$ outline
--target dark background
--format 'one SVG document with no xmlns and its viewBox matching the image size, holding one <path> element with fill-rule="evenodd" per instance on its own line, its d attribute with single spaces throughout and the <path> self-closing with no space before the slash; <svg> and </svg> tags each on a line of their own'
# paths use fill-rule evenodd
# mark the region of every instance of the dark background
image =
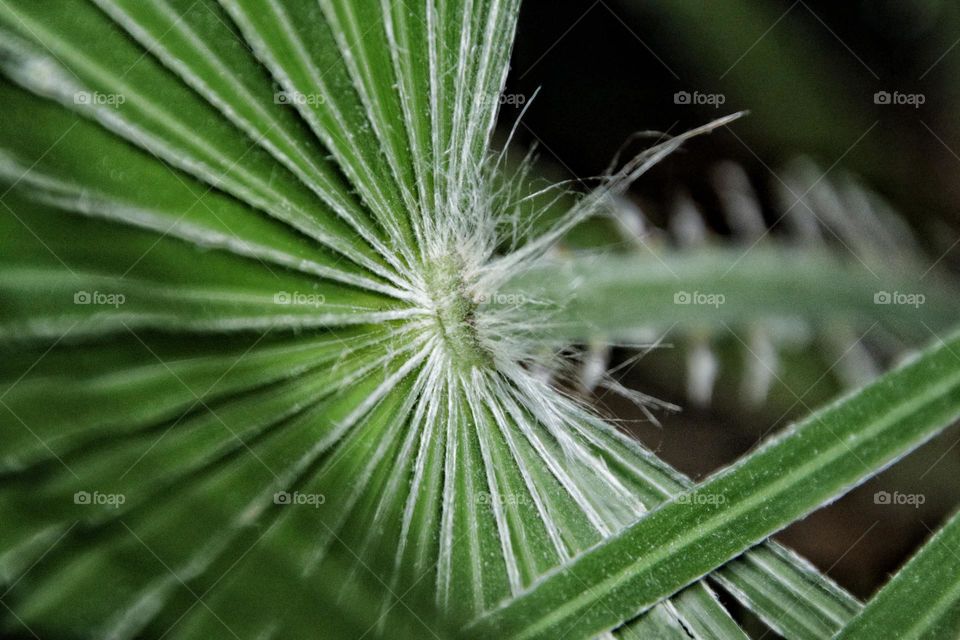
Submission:
<svg viewBox="0 0 960 640">
<path fill-rule="evenodd" d="M 549 1 L 525 1 L 506 94 L 529 96 L 540 89 L 517 131 L 515 142 L 521 149 L 537 144 L 540 163 L 551 176 L 584 178 L 600 175 L 634 131 L 655 130 L 676 134 L 738 110 L 751 112 L 728 129 L 695 140 L 638 181 L 629 194 L 658 225 L 669 224 L 672 203 L 678 192 L 690 193 L 719 239 L 729 235 L 708 176 L 720 160 L 732 160 L 744 167 L 765 206 L 782 168 L 800 155 L 812 159 L 826 176 L 854 175 L 884 197 L 918 235 L 928 256 L 941 257 L 944 270 L 955 269 L 960 255 L 960 149 L 960 4 L 936 1 L 649 0 Z M 955 427 L 892 469 L 778 536 L 855 594 L 869 597 L 958 504 L 960 434 Z M 787 400 L 745 409 L 734 387 L 719 386 L 709 407 L 694 408 L 682 394 L 682 370 L 665 357 L 655 356 L 632 366 L 621 382 L 683 406 L 682 413 L 661 415 L 662 429 L 648 423 L 631 407 L 605 396 L 598 403 L 672 463 L 698 479 L 734 460 L 757 443 L 764 434 L 802 416 L 840 391 L 829 373 L 813 387 L 790 388 Z M 922 506 L 875 504 L 874 492 L 895 490 L 925 497 Z M 724 95 L 721 107 L 676 104 L 674 94 L 679 91 Z M 922 94 L 922 106 L 875 104 L 875 92 Z M 500 117 L 504 130 L 515 120 L 521 109 L 505 104 Z M 779 233 L 774 215 L 765 210 L 773 234 Z M 611 367 L 631 355 L 614 351 Z M 635 140 L 626 147 L 635 153 L 645 143 Z"/>
</svg>

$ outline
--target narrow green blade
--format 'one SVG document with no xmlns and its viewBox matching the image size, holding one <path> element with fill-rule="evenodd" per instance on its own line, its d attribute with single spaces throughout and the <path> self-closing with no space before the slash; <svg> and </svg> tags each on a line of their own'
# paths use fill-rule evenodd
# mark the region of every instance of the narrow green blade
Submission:
<svg viewBox="0 0 960 640">
<path fill-rule="evenodd" d="M 931 640 L 957 637 L 960 633 L 960 546 L 960 514 L 955 514 L 866 605 L 863 610 L 834 638 L 845 640 L 879 638 L 918 639 Z"/>
<path fill-rule="evenodd" d="M 469 626 L 469 634 L 494 633 L 506 638 L 545 638 L 560 632 L 582 638 L 614 627 L 686 585 L 722 565 L 781 528 L 849 490 L 926 441 L 960 416 L 960 336 L 929 349 L 919 360 L 885 376 L 864 389 L 820 411 L 729 468 L 649 514 L 640 521 L 557 570 L 517 598 L 509 601 Z"/>
<path fill-rule="evenodd" d="M 649 327 L 693 328 L 762 321 L 769 326 L 806 320 L 821 323 L 842 320 L 860 323 L 882 322 L 892 332 L 923 339 L 930 337 L 922 323 L 938 328 L 950 328 L 956 320 L 955 291 L 940 281 L 924 281 L 878 266 L 871 271 L 859 264 L 845 264 L 827 253 L 758 247 L 746 253 L 740 249 L 706 249 L 689 253 L 651 254 L 638 256 L 588 255 L 561 258 L 518 275 L 503 287 L 506 300 L 522 299 L 545 304 L 553 310 L 550 330 L 561 338 L 581 341 L 599 336 L 628 339 Z M 885 297 L 897 291 L 911 293 L 911 304 L 898 304 Z"/>
</svg>

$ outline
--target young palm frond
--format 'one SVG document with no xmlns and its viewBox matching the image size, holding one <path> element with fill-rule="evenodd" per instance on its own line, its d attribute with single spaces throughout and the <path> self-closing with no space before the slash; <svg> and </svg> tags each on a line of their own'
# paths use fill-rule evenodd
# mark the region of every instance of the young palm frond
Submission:
<svg viewBox="0 0 960 640">
<path fill-rule="evenodd" d="M 657 301 L 677 289 L 634 263 L 590 257 L 557 267 L 547 254 L 572 228 L 606 208 L 618 193 L 691 136 L 731 122 L 733 116 L 663 142 L 626 163 L 544 228 L 522 220 L 523 179 L 509 180 L 488 147 L 507 70 L 519 0 L 340 1 L 178 0 L 63 2 L 63 12 L 29 0 L 0 1 L 0 63 L 5 117 L 0 125 L 3 200 L 0 340 L 3 346 L 0 572 L 5 630 L 87 637 L 339 637 L 388 636 L 538 637 L 565 629 L 575 638 L 616 632 L 627 637 L 744 637 L 703 576 L 711 573 L 770 626 L 798 638 L 833 633 L 861 611 L 861 603 L 767 537 L 914 447 L 957 415 L 957 370 L 942 347 L 900 377 L 921 392 L 917 399 L 891 398 L 892 416 L 925 418 L 895 438 L 885 416 L 840 421 L 858 447 L 867 432 L 884 436 L 857 473 L 835 446 L 821 465 L 803 464 L 825 433 L 802 427 L 776 445 L 788 479 L 751 494 L 743 475 L 772 473 L 769 459 L 753 458 L 729 474 L 731 512 L 713 513 L 714 503 L 684 500 L 693 483 L 536 373 L 561 367 L 557 349 L 607 328 L 633 329 L 635 306 L 673 314 Z M 733 313 L 749 313 L 769 298 L 741 278 Z M 606 592 L 605 571 L 643 588 L 590 609 Z M 817 470 L 826 478 L 804 501 L 782 505 Z M 572 596 L 579 563 L 604 565 L 583 578 L 589 596 Z M 722 264 L 709 256 L 689 266 L 691 284 Z M 750 521 L 723 544 L 708 544 L 735 517 Z M 696 550 L 697 561 L 683 563 L 653 539 Z M 677 564 L 674 578 L 666 581 L 651 563 L 664 556 Z M 672 512 L 699 524 L 671 539 Z M 651 551 L 645 566 L 624 565 L 633 545 Z M 774 515 L 749 511 L 764 497 L 780 501 Z M 861 294 L 870 287 L 850 277 L 846 291 Z M 655 520 L 642 516 L 674 497 Z M 621 289 L 629 298 L 608 314 Z M 848 312 L 867 313 L 858 300 Z"/>
</svg>

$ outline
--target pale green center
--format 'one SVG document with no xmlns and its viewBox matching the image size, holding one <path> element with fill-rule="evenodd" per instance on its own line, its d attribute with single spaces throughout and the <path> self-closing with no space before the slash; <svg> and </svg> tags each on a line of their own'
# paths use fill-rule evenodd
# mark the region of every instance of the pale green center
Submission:
<svg viewBox="0 0 960 640">
<path fill-rule="evenodd" d="M 431 296 L 434 301 L 436 323 L 444 343 L 449 350 L 450 360 L 466 369 L 474 367 L 484 367 L 493 365 L 491 355 L 484 346 L 477 332 L 476 323 L 477 304 L 468 295 L 462 275 L 463 269 L 462 262 L 455 256 L 447 256 L 434 262 L 433 267 L 428 274 L 428 284 Z"/>
</svg>

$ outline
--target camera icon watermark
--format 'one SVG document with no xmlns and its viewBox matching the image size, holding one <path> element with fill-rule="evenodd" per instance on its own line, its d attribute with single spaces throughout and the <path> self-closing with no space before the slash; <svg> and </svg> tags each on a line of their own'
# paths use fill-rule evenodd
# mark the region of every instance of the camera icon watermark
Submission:
<svg viewBox="0 0 960 640">
<path fill-rule="evenodd" d="M 883 491 L 879 491 L 874 494 L 874 503 L 878 505 L 886 505 L 901 506 L 905 505 L 917 508 L 924 504 L 926 499 L 924 494 L 907 494 L 897 491 L 891 492 Z"/>
<path fill-rule="evenodd" d="M 911 107 L 918 108 L 926 102 L 925 94 L 921 93 L 904 93 L 897 91 L 890 92 L 888 91 L 879 91 L 874 94 L 874 104 L 880 105 L 913 106 Z"/>
<path fill-rule="evenodd" d="M 120 293 L 101 292 L 97 291 L 90 292 L 86 291 L 75 291 L 73 297 L 73 304 L 78 305 L 112 306 L 116 308 L 126 303 L 125 295 Z"/>
<path fill-rule="evenodd" d="M 320 307 L 325 304 L 325 296 L 321 294 L 305 293 L 297 291 L 291 292 L 282 291 L 274 293 L 273 302 L 279 305 L 306 306 Z"/>
<path fill-rule="evenodd" d="M 288 91 L 276 85 L 274 87 L 273 100 L 275 104 L 298 106 L 318 106 L 326 103 L 326 96 L 320 93 L 305 93 L 298 91 Z"/>
<path fill-rule="evenodd" d="M 324 494 L 306 493 L 301 493 L 298 491 L 291 492 L 283 491 L 277 491 L 273 497 L 273 503 L 276 505 L 312 506 L 314 508 L 318 508 L 327 501 Z"/>
<path fill-rule="evenodd" d="M 717 308 L 725 303 L 725 295 L 718 293 L 708 293 L 696 291 L 693 292 L 681 291 L 674 292 L 673 301 L 675 305 L 687 305 L 710 306 Z"/>
<path fill-rule="evenodd" d="M 506 106 L 518 109 L 523 107 L 528 100 L 527 96 L 521 93 L 499 93 L 491 94 L 487 93 L 477 95 L 473 102 L 476 109 L 484 111 L 496 106 L 502 107 Z"/>
<path fill-rule="evenodd" d="M 907 293 L 895 291 L 891 292 L 885 291 L 879 291 L 874 293 L 874 304 L 879 305 L 892 305 L 911 306 L 918 308 L 925 303 L 925 295 L 921 293 Z"/>
<path fill-rule="evenodd" d="M 702 93 L 698 91 L 691 92 L 685 91 L 679 91 L 674 94 L 673 98 L 674 104 L 679 105 L 711 106 L 716 109 L 726 103 L 726 96 L 721 93 Z"/>
<path fill-rule="evenodd" d="M 117 508 L 126 502 L 126 498 L 124 494 L 120 493 L 115 494 L 96 491 L 90 492 L 81 490 L 76 492 L 73 497 L 74 504 L 88 506 L 98 506 L 105 505 L 113 508 Z"/>
<path fill-rule="evenodd" d="M 720 505 L 726 503 L 726 496 L 721 494 L 693 492 L 680 495 L 676 498 L 676 502 L 682 504 L 707 505 Z"/>
<path fill-rule="evenodd" d="M 105 106 L 118 107 L 126 102 L 126 98 L 123 94 L 117 93 L 103 93 L 95 91 L 80 91 L 73 94 L 73 102 L 78 105 L 95 106 Z"/>
<path fill-rule="evenodd" d="M 494 495 L 488 492 L 482 491 L 477 493 L 476 498 L 476 502 L 481 505 L 489 505 L 498 504 L 503 505 L 522 506 L 531 504 L 531 500 L 529 496 L 525 494 L 502 493 L 497 495 Z"/>
<path fill-rule="evenodd" d="M 527 297 L 522 293 L 483 293 L 474 296 L 474 302 L 478 304 L 491 304 L 507 306 L 518 306 L 527 303 Z"/>
</svg>

